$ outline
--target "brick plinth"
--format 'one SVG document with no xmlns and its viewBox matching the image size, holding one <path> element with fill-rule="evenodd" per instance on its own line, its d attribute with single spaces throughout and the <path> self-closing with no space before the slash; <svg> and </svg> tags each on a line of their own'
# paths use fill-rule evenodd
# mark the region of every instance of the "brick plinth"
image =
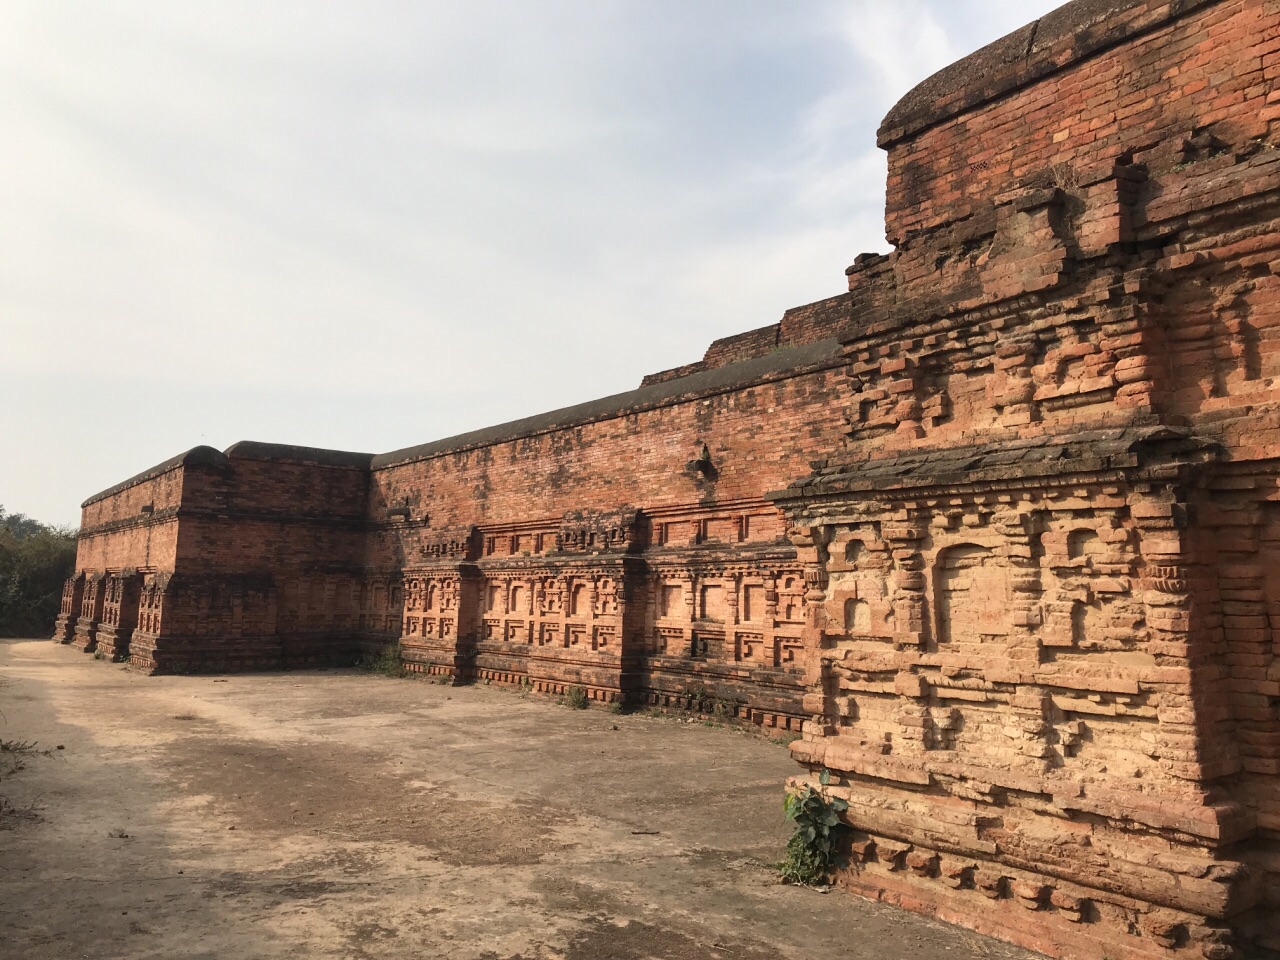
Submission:
<svg viewBox="0 0 1280 960">
<path fill-rule="evenodd" d="M 851 865 L 837 873 L 837 884 L 855 894 L 922 913 L 1065 960 L 1097 960 L 1100 956 L 1120 960 L 1170 959 L 1189 956 L 1230 956 L 1231 930 L 1223 924 L 1210 924 L 1194 913 L 1154 908 L 1145 900 L 1105 894 L 1068 883 L 1047 883 L 1041 874 L 987 866 L 980 858 L 954 855 L 892 840 L 877 841 L 862 833 L 853 841 L 858 851 Z"/>
<path fill-rule="evenodd" d="M 279 637 L 241 637 L 232 642 L 210 643 L 207 638 L 166 635 L 158 637 L 135 633 L 131 644 L 130 663 L 154 674 L 185 674 L 238 672 L 254 670 L 276 670 L 284 667 L 283 642 Z"/>
<path fill-rule="evenodd" d="M 91 619 L 81 617 L 77 619 L 74 630 L 69 643 L 77 649 L 87 653 L 95 652 L 97 645 L 97 622 Z"/>
<path fill-rule="evenodd" d="M 94 651 L 106 659 L 116 662 L 121 662 L 129 659 L 129 650 L 133 629 L 121 629 L 117 627 L 101 625 L 96 631 L 94 641 Z"/>
<path fill-rule="evenodd" d="M 76 624 L 79 616 L 62 613 L 57 617 L 52 638 L 55 642 L 66 644 L 71 643 L 74 637 Z"/>
</svg>

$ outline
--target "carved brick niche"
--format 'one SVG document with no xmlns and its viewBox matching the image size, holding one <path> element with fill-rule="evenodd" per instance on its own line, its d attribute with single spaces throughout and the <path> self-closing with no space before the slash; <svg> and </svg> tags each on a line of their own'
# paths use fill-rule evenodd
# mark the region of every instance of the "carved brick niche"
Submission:
<svg viewBox="0 0 1280 960">
<path fill-rule="evenodd" d="M 66 644 L 71 642 L 74 637 L 76 624 L 81 611 L 86 580 L 86 576 L 82 571 L 64 581 L 59 614 L 56 620 L 53 636 L 54 641 Z"/>
<path fill-rule="evenodd" d="M 620 699 L 633 684 L 638 647 L 636 590 L 643 590 L 642 563 L 633 556 L 645 543 L 638 513 L 630 508 L 613 511 L 574 511 L 557 520 L 460 529 L 422 547 L 422 558 L 404 571 L 405 603 L 400 643 L 408 669 L 462 678 L 528 684 L 554 694 L 579 685 L 594 699 Z"/>
<path fill-rule="evenodd" d="M 167 573 L 146 573 L 143 578 L 139 594 L 139 606 L 138 621 L 135 631 L 135 636 L 157 637 L 163 632 L 165 597 L 170 577 Z"/>
<path fill-rule="evenodd" d="M 527 683 L 540 692 L 561 693 L 573 686 L 581 687 L 590 698 L 605 701 L 624 700 L 634 686 L 640 652 L 639 619 L 642 611 L 643 563 L 636 556 L 646 541 L 639 513 L 631 507 L 613 511 L 572 511 L 553 524 L 524 524 L 514 528 L 485 528 L 479 563 L 478 632 L 475 647 L 475 676 L 489 681 Z"/>
<path fill-rule="evenodd" d="M 80 610 L 71 642 L 75 647 L 86 652 L 93 652 L 96 648 L 97 629 L 101 621 L 105 598 L 106 576 L 101 573 L 94 573 L 87 576 L 84 585 Z"/>
<path fill-rule="evenodd" d="M 645 554 L 647 566 L 642 697 L 650 704 L 716 711 L 771 726 L 799 729 L 803 671 L 802 636 L 806 585 L 803 566 L 796 562 L 796 550 L 785 538 L 786 524 L 776 508 L 760 501 L 652 512 L 653 545 Z"/>
<path fill-rule="evenodd" d="M 96 632 L 96 648 L 105 657 L 116 662 L 129 659 L 129 645 L 138 622 L 140 598 L 144 575 L 136 571 L 128 570 L 107 574 L 104 586 L 102 621 Z"/>
<path fill-rule="evenodd" d="M 435 538 L 421 546 L 419 555 L 403 572 L 403 606 L 400 636 L 400 645 L 405 666 L 409 671 L 449 677 L 458 680 L 470 677 L 474 659 L 474 646 L 477 632 L 480 576 L 475 563 L 481 552 L 481 533 L 475 526 L 437 532 Z"/>
</svg>

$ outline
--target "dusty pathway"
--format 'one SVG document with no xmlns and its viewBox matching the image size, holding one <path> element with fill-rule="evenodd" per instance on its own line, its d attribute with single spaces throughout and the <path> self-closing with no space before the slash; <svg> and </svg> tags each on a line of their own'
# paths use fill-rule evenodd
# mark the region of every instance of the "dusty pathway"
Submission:
<svg viewBox="0 0 1280 960">
<path fill-rule="evenodd" d="M 30 760 L 0 787 L 18 805 L 37 800 L 43 819 L 0 831 L 0 957 L 30 960 L 132 958 L 492 958 L 798 960 L 986 957 L 1001 960 L 1031 956 L 988 940 L 851 897 L 778 885 L 766 864 L 779 858 L 787 832 L 780 813 L 780 784 L 793 767 L 783 747 L 740 732 L 645 717 L 572 710 L 489 687 L 456 688 L 341 671 L 207 678 L 150 678 L 46 641 L 0 641 L 0 740 L 22 739 L 65 748 Z"/>
</svg>

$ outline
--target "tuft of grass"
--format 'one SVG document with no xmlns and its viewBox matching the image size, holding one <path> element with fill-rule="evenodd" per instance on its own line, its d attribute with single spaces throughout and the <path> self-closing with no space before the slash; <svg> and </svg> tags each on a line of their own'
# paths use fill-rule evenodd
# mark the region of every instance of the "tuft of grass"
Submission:
<svg viewBox="0 0 1280 960">
<path fill-rule="evenodd" d="M 21 822 L 32 822 L 41 820 L 38 807 L 34 802 L 24 807 L 15 806 L 5 795 L 0 795 L 0 830 L 12 830 Z"/>
<path fill-rule="evenodd" d="M 585 689 L 579 686 L 572 686 L 566 691 L 565 704 L 574 709 L 587 709 L 590 702 L 589 698 Z"/>
<path fill-rule="evenodd" d="M 37 741 L 0 740 L 0 753 L 22 756 L 31 755 L 38 753 L 46 755 L 50 755 L 52 751 L 48 750 L 41 751 L 37 750 Z"/>
</svg>

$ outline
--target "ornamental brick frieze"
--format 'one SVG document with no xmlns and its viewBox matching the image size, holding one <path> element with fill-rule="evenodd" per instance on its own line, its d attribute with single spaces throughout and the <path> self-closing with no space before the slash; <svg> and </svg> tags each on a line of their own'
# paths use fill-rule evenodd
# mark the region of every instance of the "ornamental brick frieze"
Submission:
<svg viewBox="0 0 1280 960">
<path fill-rule="evenodd" d="M 665 560 L 651 564 L 648 585 L 649 602 L 646 617 L 646 646 L 652 656 L 675 661 L 690 659 L 736 669 L 795 671 L 800 669 L 805 588 L 804 570 L 793 561 L 767 560 L 761 563 L 728 565 L 711 560 L 705 562 Z"/>
<path fill-rule="evenodd" d="M 477 623 L 474 670 L 477 679 L 524 683 L 544 692 L 562 693 L 570 686 L 581 686 L 589 698 L 608 701 L 623 699 L 634 687 L 641 650 L 639 639 L 643 565 L 639 559 L 616 553 L 559 553 L 538 559 L 509 557 L 481 560 L 476 588 Z M 622 544 L 617 538 L 605 543 Z"/>
<path fill-rule="evenodd" d="M 1053 483 L 1041 483 L 1032 464 L 1018 486 L 1006 472 L 998 491 L 984 492 L 982 481 L 939 485 L 924 461 L 895 479 L 901 490 L 865 489 L 839 494 L 829 482 L 821 499 L 781 498 L 809 556 L 827 571 L 826 595 L 815 618 L 822 635 L 805 704 L 814 714 L 803 741 L 792 747 L 798 759 L 846 774 L 848 798 L 868 830 L 907 840 L 882 878 L 872 865 L 856 866 L 847 883 L 854 889 L 920 893 L 919 878 L 943 879 L 937 836 L 918 818 L 919 827 L 877 821 L 878 807 L 894 784 L 990 808 L 1005 830 L 976 834 L 959 845 L 971 859 L 952 871 L 952 887 L 990 895 L 1026 865 L 1014 842 L 1040 818 L 1069 816 L 1008 807 L 1018 795 L 1050 795 L 1060 811 L 1130 817 L 1122 833 L 1101 825 L 1088 832 L 1088 849 L 1165 849 L 1173 836 L 1162 803 L 1195 810 L 1203 781 L 1242 770 L 1237 746 L 1224 739 L 1221 721 L 1194 708 L 1226 694 L 1227 675 L 1217 664 L 1209 609 L 1196 621 L 1195 585 L 1209 568 L 1187 531 L 1202 495 L 1202 448 L 1183 444 L 1181 469 L 1167 451 L 1140 445 L 1120 480 L 1061 461 Z M 1129 902 L 1155 880 L 1139 871 L 1116 870 L 1100 889 L 1085 881 L 1085 857 L 1060 876 L 1066 885 L 1030 884 L 1032 910 L 1052 909 L 1054 891 L 1081 907 L 1076 923 L 1121 922 Z M 1180 821 L 1179 855 L 1208 865 L 1219 836 L 1237 837 L 1250 821 L 1240 806 L 1217 809 L 1197 825 Z M 1200 909 L 1222 912 L 1247 890 L 1237 867 L 1218 884 L 1161 899 L 1182 919 Z M 1132 915 L 1152 930 L 1180 926 L 1147 907 Z M 1197 922 L 1206 943 L 1219 943 L 1217 928 Z M 933 466 L 945 476 L 950 466 L 944 457 Z M 981 890 L 978 876 L 999 877 Z"/>
<path fill-rule="evenodd" d="M 1151 406 L 1155 371 L 1142 360 L 1144 337 L 1152 322 L 1141 319 L 1118 271 L 1102 282 L 1079 285 L 1069 297 L 1049 303 L 1033 301 L 993 317 L 966 315 L 914 325 L 910 339 L 871 335 L 847 343 L 849 396 L 847 415 L 851 443 L 878 440 L 882 448 L 909 447 L 926 438 L 937 443 L 952 435 L 970 438 L 977 432 L 1016 428 L 1025 437 L 1052 430 L 1055 422 L 1074 419 L 1079 409 L 1118 404 L 1138 408 Z"/>
<path fill-rule="evenodd" d="M 444 531 L 433 531 L 431 536 L 423 539 L 417 547 L 415 563 L 430 563 L 438 561 L 445 563 L 473 560 L 478 558 L 482 549 L 482 540 L 478 528 L 473 526 Z"/>
<path fill-rule="evenodd" d="M 555 550 L 576 553 L 615 552 L 629 552 L 643 546 L 637 538 L 640 529 L 638 512 L 630 507 L 614 511 L 577 511 L 566 514 L 556 535 Z"/>
</svg>

